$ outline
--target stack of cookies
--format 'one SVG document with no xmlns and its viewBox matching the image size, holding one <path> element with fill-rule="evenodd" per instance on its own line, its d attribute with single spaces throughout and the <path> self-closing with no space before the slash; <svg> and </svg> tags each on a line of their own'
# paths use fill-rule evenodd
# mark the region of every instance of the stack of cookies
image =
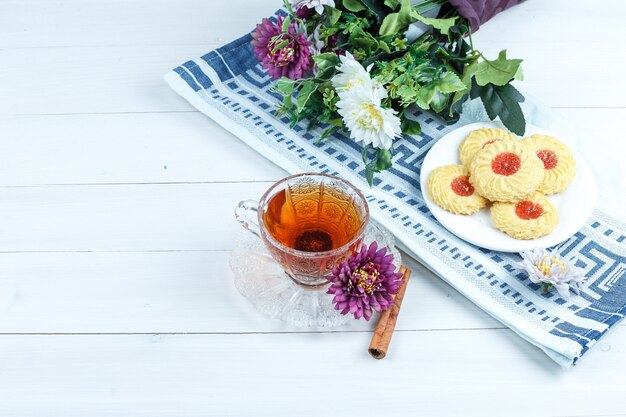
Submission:
<svg viewBox="0 0 626 417">
<path fill-rule="evenodd" d="M 484 207 L 491 206 L 491 214 L 495 227 L 516 239 L 535 239 L 551 233 L 558 223 L 558 213 L 546 195 L 564 191 L 575 176 L 576 164 L 570 149 L 555 137 L 536 134 L 521 140 L 502 129 L 482 128 L 469 133 L 461 143 L 459 149 L 460 164 L 438 167 L 431 172 L 428 179 L 428 192 L 432 200 L 443 209 L 452 213 L 470 215 Z"/>
</svg>

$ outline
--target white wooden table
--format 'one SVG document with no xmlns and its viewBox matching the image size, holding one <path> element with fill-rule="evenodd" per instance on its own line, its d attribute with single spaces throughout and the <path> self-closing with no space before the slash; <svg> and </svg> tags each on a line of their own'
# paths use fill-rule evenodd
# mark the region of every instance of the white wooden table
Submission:
<svg viewBox="0 0 626 417">
<path fill-rule="evenodd" d="M 332 331 L 302 331 L 259 316 L 235 290 L 227 261 L 239 229 L 231 212 L 240 199 L 257 198 L 273 182 L 286 175 L 177 96 L 160 78 L 167 70 L 243 34 L 278 7 L 280 1 L 146 0 L 1 0 L 0 15 L 0 416 L 259 416 L 446 415 L 609 416 L 626 415 L 626 327 L 623 323 L 574 369 L 566 373 L 540 351 L 497 322 L 414 261 L 405 260 L 414 271 L 388 358 L 378 362 L 366 353 L 373 324 L 360 322 Z M 525 58 L 525 89 L 596 135 L 612 138 L 610 152 L 624 152 L 626 3 L 620 0 L 530 0 L 526 3 L 497 17 L 474 36 L 476 46 L 492 57 L 505 46 L 511 56 Z M 605 173 L 602 161 L 590 160 L 599 174 Z"/>
</svg>

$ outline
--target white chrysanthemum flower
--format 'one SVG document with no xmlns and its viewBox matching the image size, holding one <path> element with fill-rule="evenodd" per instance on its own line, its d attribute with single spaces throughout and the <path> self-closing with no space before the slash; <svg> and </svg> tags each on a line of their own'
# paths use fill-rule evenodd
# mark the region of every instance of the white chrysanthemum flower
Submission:
<svg viewBox="0 0 626 417">
<path fill-rule="evenodd" d="M 345 125 L 350 130 L 350 137 L 367 145 L 371 145 L 376 148 L 385 149 L 390 149 L 392 145 L 393 140 L 401 135 L 401 124 L 400 120 L 393 109 L 381 107 L 381 100 L 371 88 L 361 86 L 349 89 L 344 91 L 337 104 L 338 112 L 342 117 Z"/>
<path fill-rule="evenodd" d="M 290 3 L 293 9 L 293 10 L 297 10 L 302 7 L 306 7 L 310 9 L 314 9 L 318 14 L 322 15 L 324 10 L 323 6 L 327 5 L 334 8 L 335 6 L 334 0 L 290 0 Z"/>
<path fill-rule="evenodd" d="M 337 69 L 337 73 L 330 81 L 340 97 L 345 93 L 356 87 L 361 87 L 367 90 L 372 90 L 375 99 L 380 100 L 387 97 L 387 93 L 385 89 L 379 81 L 370 77 L 369 71 L 373 64 L 366 69 L 348 52 L 344 56 L 340 56 L 341 63 Z"/>
<path fill-rule="evenodd" d="M 544 249 L 537 248 L 531 251 L 521 252 L 522 260 L 517 266 L 528 273 L 530 280 L 534 283 L 542 283 L 546 293 L 550 286 L 554 286 L 558 292 L 563 297 L 570 297 L 570 290 L 576 293 L 578 293 L 585 279 L 583 271 L 572 265 L 573 261 L 567 262 L 557 255 L 552 255 Z"/>
</svg>

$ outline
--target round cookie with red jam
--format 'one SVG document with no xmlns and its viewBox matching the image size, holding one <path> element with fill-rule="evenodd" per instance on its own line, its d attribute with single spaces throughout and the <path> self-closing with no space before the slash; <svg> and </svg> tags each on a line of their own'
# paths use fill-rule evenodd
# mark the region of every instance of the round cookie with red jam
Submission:
<svg viewBox="0 0 626 417">
<path fill-rule="evenodd" d="M 503 129 L 482 128 L 470 132 L 461 143 L 459 147 L 459 155 L 461 163 L 466 167 L 469 168 L 470 163 L 477 152 L 494 143 L 505 140 L 511 140 L 516 138 Z"/>
<path fill-rule="evenodd" d="M 469 181 L 469 176 L 467 170 L 461 165 L 449 165 L 435 168 L 430 174 L 428 178 L 428 192 L 431 198 L 437 205 L 445 210 L 454 214 L 472 214 L 478 211 L 487 205 L 488 201 L 475 192 L 474 188 Z"/>
<path fill-rule="evenodd" d="M 551 136 L 536 134 L 523 139 L 523 143 L 541 159 L 543 163 L 544 172 L 542 182 L 539 184 L 538 191 L 544 194 L 552 194 L 564 191 L 571 182 L 575 175 L 576 171 L 576 162 L 570 149 L 556 138 Z"/>
<path fill-rule="evenodd" d="M 491 209 L 491 214 L 495 227 L 512 237 L 516 239 L 525 240 L 535 239 L 550 234 L 554 229 L 558 222 L 558 214 L 556 209 L 548 199 L 541 193 L 535 192 L 525 199 L 515 202 L 506 203 L 500 202 L 494 203 Z"/>
<path fill-rule="evenodd" d="M 470 165 L 470 182 L 478 193 L 489 200 L 496 201 L 511 202 L 521 200 L 536 190 L 543 178 L 543 164 L 540 158 L 520 141 L 514 140 L 496 142 L 477 152 Z"/>
</svg>

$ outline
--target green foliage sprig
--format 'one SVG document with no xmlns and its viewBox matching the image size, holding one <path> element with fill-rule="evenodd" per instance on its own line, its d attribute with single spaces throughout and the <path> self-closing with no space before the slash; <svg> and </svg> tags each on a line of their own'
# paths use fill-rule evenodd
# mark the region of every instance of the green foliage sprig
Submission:
<svg viewBox="0 0 626 417">
<path fill-rule="evenodd" d="M 325 140 L 336 130 L 345 128 L 343 121 L 337 110 L 338 95 L 330 82 L 340 63 L 338 55 L 348 50 L 365 68 L 371 66 L 370 74 L 381 82 L 388 94 L 384 105 L 397 111 L 403 134 L 421 134 L 420 124 L 408 117 L 409 110 L 414 107 L 433 112 L 450 123 L 458 120 L 464 101 L 479 98 L 491 120 L 499 118 L 510 131 L 521 136 L 525 130 L 525 120 L 520 105 L 525 99 L 511 83 L 523 78 L 520 59 L 508 59 L 504 49 L 495 60 L 490 60 L 473 47 L 469 25 L 445 0 L 423 0 L 413 5 L 407 0 L 335 0 L 335 7 L 325 6 L 324 14 L 317 14 L 305 19 L 298 19 L 285 0 L 292 21 L 296 21 L 310 34 L 316 32 L 324 46 L 321 52 L 313 56 L 315 71 L 311 77 L 298 80 L 282 79 L 277 81 L 274 90 L 283 97 L 278 114 L 288 116 L 292 125 L 307 120 L 309 129 L 320 125 L 325 129 L 318 140 Z M 370 146 L 362 150 L 366 177 L 371 186 L 375 174 L 392 166 L 393 149 L 377 149 Z M 410 25 L 419 21 L 429 29 L 415 40 L 409 41 L 405 35 Z M 442 8 L 435 18 L 424 16 L 435 8 Z"/>
</svg>

